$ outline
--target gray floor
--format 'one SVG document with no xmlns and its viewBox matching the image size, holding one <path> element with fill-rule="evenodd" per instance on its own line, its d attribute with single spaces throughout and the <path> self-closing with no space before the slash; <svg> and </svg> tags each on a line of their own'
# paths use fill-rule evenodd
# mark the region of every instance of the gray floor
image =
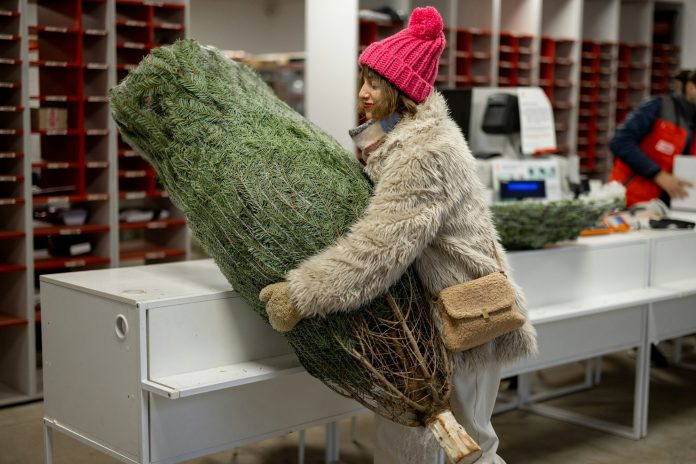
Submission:
<svg viewBox="0 0 696 464">
<path fill-rule="evenodd" d="M 649 436 L 641 441 L 629 440 L 516 410 L 495 416 L 494 423 L 501 440 L 500 454 L 510 464 L 635 464 L 696 464 L 696 372 L 668 366 L 651 370 Z M 602 383 L 592 390 L 553 400 L 553 404 L 600 418 L 622 422 L 629 425 L 631 419 L 633 388 L 633 352 L 604 357 Z M 42 433 L 41 428 L 42 402 L 0 409 L 0 464 L 42 463 Z M 235 455 L 231 450 L 188 462 L 197 464 L 288 464 L 297 462 L 297 433 L 240 448 Z M 351 442 L 350 421 L 341 422 L 341 464 L 371 464 L 372 418 L 368 414 L 358 418 L 358 444 Z M 115 464 L 115 460 L 60 434 L 55 434 L 54 463 L 59 464 Z M 535 380 L 536 385 L 552 388 L 576 381 L 582 377 L 583 369 L 579 363 L 543 371 Z M 319 427 L 307 430 L 306 464 L 324 463 L 324 430 Z M 687 359 L 696 363 L 696 357 L 690 355 Z M 670 346 L 662 348 L 668 353 Z"/>
</svg>

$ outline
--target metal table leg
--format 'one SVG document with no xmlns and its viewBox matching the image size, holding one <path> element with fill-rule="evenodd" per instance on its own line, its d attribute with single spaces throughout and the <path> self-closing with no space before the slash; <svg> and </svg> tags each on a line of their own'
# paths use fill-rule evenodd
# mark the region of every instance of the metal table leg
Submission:
<svg viewBox="0 0 696 464">
<path fill-rule="evenodd" d="M 43 420 L 43 427 L 44 449 L 44 464 L 53 464 L 53 429 Z"/>
<path fill-rule="evenodd" d="M 339 442 L 339 430 L 337 422 L 333 422 L 326 425 L 326 447 L 325 462 L 328 464 L 332 463 L 338 460 L 340 455 Z"/>
<path fill-rule="evenodd" d="M 300 430 L 299 432 L 298 449 L 298 464 L 304 464 L 305 460 L 305 430 Z"/>
</svg>

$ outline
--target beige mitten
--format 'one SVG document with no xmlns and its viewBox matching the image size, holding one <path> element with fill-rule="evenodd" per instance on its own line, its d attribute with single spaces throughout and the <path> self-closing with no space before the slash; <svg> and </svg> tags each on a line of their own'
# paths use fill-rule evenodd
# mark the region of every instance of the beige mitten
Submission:
<svg viewBox="0 0 696 464">
<path fill-rule="evenodd" d="M 259 299 L 266 304 L 266 309 L 270 324 L 277 332 L 287 332 L 293 329 L 294 327 L 302 318 L 291 300 L 287 282 L 279 282 L 267 286 L 262 289 L 259 295 Z"/>
</svg>

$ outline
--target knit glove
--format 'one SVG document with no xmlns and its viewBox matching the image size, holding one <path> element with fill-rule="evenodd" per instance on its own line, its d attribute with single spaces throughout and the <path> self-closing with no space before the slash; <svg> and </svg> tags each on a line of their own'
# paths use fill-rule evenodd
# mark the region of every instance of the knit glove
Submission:
<svg viewBox="0 0 696 464">
<path fill-rule="evenodd" d="M 259 299 L 266 304 L 266 310 L 270 323 L 274 330 L 282 333 L 290 331 L 302 318 L 290 297 L 287 282 L 278 282 L 267 286 L 262 289 L 259 295 Z"/>
</svg>

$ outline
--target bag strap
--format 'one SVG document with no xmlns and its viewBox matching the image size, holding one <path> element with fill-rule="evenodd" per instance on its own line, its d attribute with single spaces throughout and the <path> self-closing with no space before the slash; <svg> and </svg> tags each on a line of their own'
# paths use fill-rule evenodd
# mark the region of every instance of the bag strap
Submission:
<svg viewBox="0 0 696 464">
<path fill-rule="evenodd" d="M 495 241 L 492 241 L 492 247 L 495 258 L 498 265 L 499 271 L 500 272 L 507 277 L 506 273 L 503 268 L 502 264 L 495 245 Z"/>
<path fill-rule="evenodd" d="M 667 95 L 662 95 L 662 105 L 660 111 L 660 118 L 668 121 L 674 124 L 678 127 L 683 127 L 681 119 L 682 118 L 681 109 L 677 106 L 677 102 L 675 96 L 671 94 Z"/>
<path fill-rule="evenodd" d="M 494 256 L 498 265 L 499 271 L 502 274 L 507 278 L 507 275 L 503 267 L 499 256 L 495 245 L 495 241 L 491 241 Z M 440 304 L 440 300 L 439 295 L 436 295 L 431 298 L 431 302 Z"/>
</svg>

